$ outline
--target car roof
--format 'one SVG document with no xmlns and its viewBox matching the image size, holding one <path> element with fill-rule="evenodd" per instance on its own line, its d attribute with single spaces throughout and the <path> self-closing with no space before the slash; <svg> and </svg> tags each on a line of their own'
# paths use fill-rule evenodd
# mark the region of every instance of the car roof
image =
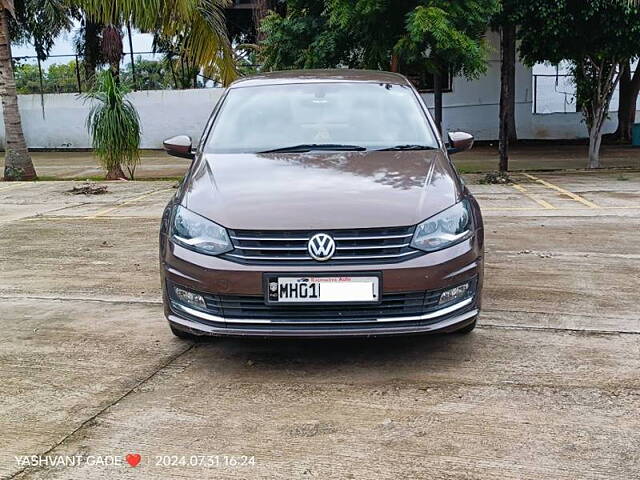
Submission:
<svg viewBox="0 0 640 480">
<path fill-rule="evenodd" d="M 362 82 L 404 85 L 409 86 L 411 85 L 407 78 L 397 73 L 369 70 L 341 69 L 311 69 L 307 70 L 295 70 L 268 72 L 249 76 L 239 79 L 232 83 L 229 88 L 251 87 L 255 86 L 329 82 Z"/>
</svg>

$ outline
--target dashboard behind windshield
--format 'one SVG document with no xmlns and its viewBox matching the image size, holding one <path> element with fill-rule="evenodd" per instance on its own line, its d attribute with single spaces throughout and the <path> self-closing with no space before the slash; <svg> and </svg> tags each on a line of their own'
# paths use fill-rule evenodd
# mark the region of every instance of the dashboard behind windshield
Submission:
<svg viewBox="0 0 640 480">
<path fill-rule="evenodd" d="M 304 84 L 269 85 L 231 89 L 224 100 L 205 146 L 205 153 L 254 153 L 302 144 L 327 144 L 360 146 L 369 149 L 381 149 L 401 145 L 423 145 L 427 147 L 437 148 L 438 144 L 425 115 L 412 89 L 404 85 L 368 83 L 310 83 Z"/>
</svg>

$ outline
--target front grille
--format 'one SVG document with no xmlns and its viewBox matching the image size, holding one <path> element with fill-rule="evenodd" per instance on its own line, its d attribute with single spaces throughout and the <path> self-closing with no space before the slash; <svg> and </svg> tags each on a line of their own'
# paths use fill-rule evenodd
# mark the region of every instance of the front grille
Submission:
<svg viewBox="0 0 640 480">
<path fill-rule="evenodd" d="M 380 304 L 351 306 L 327 305 L 288 306 L 266 305 L 263 296 L 206 296 L 207 308 L 219 312 L 225 318 L 284 320 L 321 320 L 370 321 L 376 318 L 419 315 L 436 305 L 439 299 L 439 292 L 426 295 L 424 291 L 413 293 L 384 294 Z"/>
<path fill-rule="evenodd" d="M 319 265 L 308 253 L 307 246 L 309 239 L 317 233 L 325 233 L 331 236 L 336 244 L 336 252 L 330 260 L 320 263 L 328 265 L 395 263 L 418 256 L 424 253 L 409 246 L 415 227 L 401 227 L 339 230 L 270 231 L 266 230 L 228 230 L 235 249 L 222 257 L 243 264 L 272 265 Z"/>
<path fill-rule="evenodd" d="M 228 321 L 230 327 L 235 319 L 251 325 L 252 320 L 257 324 L 263 321 L 273 324 L 301 325 L 306 324 L 340 323 L 344 325 L 376 322 L 378 319 L 393 318 L 416 317 L 447 308 L 452 304 L 438 304 L 441 294 L 446 289 L 403 293 L 383 293 L 380 304 L 343 305 L 267 305 L 262 295 L 216 295 L 200 292 L 205 299 L 206 307 L 202 312 L 220 318 L 222 322 Z M 469 298 L 475 294 L 476 279 L 472 279 L 469 291 L 464 298 Z M 169 294 L 173 303 L 180 307 L 169 284 Z M 208 323 L 200 317 L 197 321 Z M 462 301 L 462 299 L 456 299 L 453 303 Z M 212 324 L 218 323 L 215 319 Z"/>
</svg>

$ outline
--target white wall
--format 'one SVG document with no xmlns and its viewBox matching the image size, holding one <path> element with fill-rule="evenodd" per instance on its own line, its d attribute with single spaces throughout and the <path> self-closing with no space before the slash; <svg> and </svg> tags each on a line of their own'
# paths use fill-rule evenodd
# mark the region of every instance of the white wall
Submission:
<svg viewBox="0 0 640 480">
<path fill-rule="evenodd" d="M 141 148 L 161 148 L 163 139 L 178 134 L 189 134 L 196 140 L 201 134 L 207 119 L 219 97 L 222 93 L 222 89 L 198 89 L 196 90 L 175 90 L 132 92 L 128 97 L 139 112 L 142 128 Z M 76 94 L 45 94 L 44 98 L 44 118 L 40 95 L 19 95 L 19 105 L 25 137 L 30 148 L 90 148 L 90 140 L 85 123 L 92 104 Z M 0 117 L 0 138 L 3 142 L 4 124 Z"/>
<path fill-rule="evenodd" d="M 499 101 L 500 97 L 500 74 L 499 35 L 494 32 L 488 32 L 487 39 L 489 50 L 488 70 L 485 75 L 476 80 L 468 81 L 460 76 L 453 79 L 452 92 L 443 94 L 443 130 L 448 131 L 466 131 L 473 134 L 478 140 L 496 140 L 498 136 Z M 517 61 L 516 66 L 516 128 L 519 139 L 567 139 L 588 138 L 588 133 L 580 113 L 533 114 L 532 70 Z M 614 115 L 604 123 L 604 133 L 613 132 L 617 126 L 617 120 Z M 424 98 L 429 107 L 433 107 L 433 94 L 424 94 Z"/>
</svg>

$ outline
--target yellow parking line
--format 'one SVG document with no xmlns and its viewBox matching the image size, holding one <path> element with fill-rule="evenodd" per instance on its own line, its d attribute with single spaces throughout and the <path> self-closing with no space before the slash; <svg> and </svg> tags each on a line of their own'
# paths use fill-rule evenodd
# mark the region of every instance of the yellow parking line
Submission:
<svg viewBox="0 0 640 480">
<path fill-rule="evenodd" d="M 120 203 L 112 207 L 99 211 L 95 214 L 86 216 L 87 219 L 95 219 L 103 216 L 114 211 L 123 206 L 131 204 L 146 198 L 155 194 L 167 191 L 173 190 L 173 188 L 165 188 L 167 189 L 156 190 L 147 192 L 137 197 Z"/>
<path fill-rule="evenodd" d="M 537 207 L 482 207 L 481 205 L 481 211 L 536 211 L 540 211 L 541 209 Z"/>
<path fill-rule="evenodd" d="M 481 207 L 481 211 L 540 211 L 544 209 L 542 209 L 535 207 Z M 596 208 L 599 210 L 628 210 L 626 209 L 636 210 L 640 211 L 640 205 L 628 205 L 626 206 L 606 206 Z M 576 207 L 572 208 L 560 207 L 554 207 L 554 210 L 558 212 L 590 211 L 594 208 Z"/>
<path fill-rule="evenodd" d="M 574 200 L 583 204 L 591 208 L 600 208 L 599 206 L 592 202 L 574 193 L 560 187 L 551 183 L 529 174 L 523 172 L 523 175 L 530 179 L 535 181 L 549 188 L 559 192 L 566 195 Z"/>
<path fill-rule="evenodd" d="M 539 199 L 528 192 L 526 188 L 516 183 L 512 183 L 511 186 L 529 198 L 534 201 L 545 209 L 555 209 L 557 208 L 544 200 Z"/>
</svg>

